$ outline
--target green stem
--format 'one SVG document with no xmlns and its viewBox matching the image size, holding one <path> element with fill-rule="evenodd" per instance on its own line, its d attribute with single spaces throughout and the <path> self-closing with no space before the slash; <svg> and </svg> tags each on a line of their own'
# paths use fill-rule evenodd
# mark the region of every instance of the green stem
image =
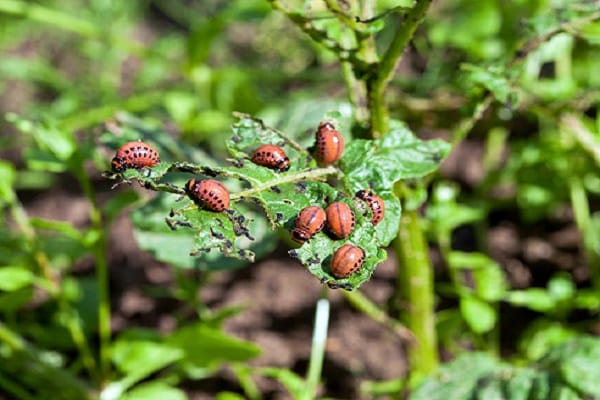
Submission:
<svg viewBox="0 0 600 400">
<path fill-rule="evenodd" d="M 384 95 L 388 84 L 394 75 L 397 66 L 406 47 L 413 36 L 414 32 L 423 20 L 432 0 L 417 0 L 415 5 L 405 16 L 399 15 L 397 18 L 398 27 L 388 48 L 382 57 L 377 69 L 367 81 L 369 108 L 371 112 L 371 127 L 373 138 L 379 137 L 387 132 L 389 123 L 389 118 Z"/>
<path fill-rule="evenodd" d="M 316 398 L 316 394 L 321 377 L 323 362 L 325 354 L 325 347 L 329 320 L 330 304 L 327 298 L 327 288 L 324 286 L 322 298 L 318 300 L 315 313 L 315 321 L 313 331 L 311 353 L 306 381 L 307 389 L 304 393 L 302 400 L 308 400 Z"/>
<path fill-rule="evenodd" d="M 109 356 L 111 335 L 111 329 L 110 322 L 111 318 L 110 305 L 110 293 L 108 277 L 107 244 L 107 229 L 104 224 L 101 212 L 92 183 L 85 173 L 82 159 L 77 158 L 73 161 L 73 166 L 72 170 L 76 175 L 84 193 L 90 202 L 90 218 L 91 224 L 98 234 L 98 238 L 93 245 L 93 254 L 95 259 L 96 269 L 96 276 L 99 294 L 98 314 L 99 344 L 99 361 L 102 380 L 105 382 L 109 380 L 110 370 L 110 360 Z"/>
<path fill-rule="evenodd" d="M 397 335 L 402 339 L 410 343 L 414 343 L 415 339 L 411 331 L 401 323 L 391 317 L 377 305 L 368 298 L 359 290 L 355 290 L 353 291 L 343 291 L 343 294 L 346 300 L 357 310 L 363 313 L 376 322 L 381 324 Z"/>
<path fill-rule="evenodd" d="M 573 175 L 569 181 L 570 197 L 576 223 L 583 239 L 584 249 L 590 272 L 591 280 L 593 287 L 600 289 L 600 260 L 598 256 L 594 251 L 594 245 L 600 241 L 600 239 L 594 229 L 591 229 L 591 216 L 588 199 L 582 182 L 580 178 Z"/>
<path fill-rule="evenodd" d="M 417 342 L 416 347 L 410 351 L 409 356 L 411 374 L 416 377 L 421 377 L 435 370 L 438 366 L 437 341 L 435 327 L 433 269 L 428 254 L 428 246 L 420 224 L 420 219 L 416 210 L 405 210 L 402 215 L 399 234 L 392 244 L 399 258 L 400 263 L 398 273 L 398 289 L 399 303 L 405 307 L 405 321 L 407 326 L 413 333 Z"/>
<path fill-rule="evenodd" d="M 295 174 L 287 174 L 281 177 L 265 183 L 230 195 L 230 200 L 235 200 L 252 195 L 267 190 L 272 187 L 283 184 L 298 182 L 306 180 L 313 180 L 322 177 L 339 174 L 340 172 L 336 167 L 330 166 L 329 167 L 312 169 L 307 171 Z"/>
<path fill-rule="evenodd" d="M 359 125 L 364 125 L 368 120 L 369 113 L 366 107 L 366 88 L 363 82 L 357 79 L 354 73 L 353 68 L 351 63 L 347 61 L 342 61 L 341 66 L 348 95 L 348 97 L 353 107 L 354 116 L 354 120 L 357 121 Z"/>
</svg>

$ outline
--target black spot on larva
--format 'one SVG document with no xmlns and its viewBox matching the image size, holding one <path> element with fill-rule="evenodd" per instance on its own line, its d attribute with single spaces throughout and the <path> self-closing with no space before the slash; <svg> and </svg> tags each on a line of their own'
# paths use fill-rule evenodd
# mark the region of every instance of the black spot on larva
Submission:
<svg viewBox="0 0 600 400">
<path fill-rule="evenodd" d="M 242 257 L 244 257 L 246 255 L 246 251 L 243 249 L 242 249 L 238 251 L 238 254 Z"/>
<path fill-rule="evenodd" d="M 276 217 L 276 221 L 279 222 L 283 219 L 283 214 L 279 212 L 277 212 L 275 216 Z"/>
<path fill-rule="evenodd" d="M 298 254 L 296 250 L 290 250 L 288 253 L 291 258 L 296 259 L 298 258 Z"/>
<path fill-rule="evenodd" d="M 293 201 L 292 201 L 288 199 L 283 199 L 283 201 L 284 203 L 289 205 L 293 205 Z"/>
<path fill-rule="evenodd" d="M 231 140 L 235 143 L 239 143 L 243 140 L 242 139 L 239 135 L 236 135 L 232 136 Z"/>
<path fill-rule="evenodd" d="M 233 247 L 231 246 L 233 245 L 231 241 L 227 239 L 224 243 L 224 247 L 229 248 Z"/>
<path fill-rule="evenodd" d="M 281 189 L 277 186 L 271 186 L 270 189 L 274 192 L 278 194 L 282 193 L 281 192 Z"/>
</svg>

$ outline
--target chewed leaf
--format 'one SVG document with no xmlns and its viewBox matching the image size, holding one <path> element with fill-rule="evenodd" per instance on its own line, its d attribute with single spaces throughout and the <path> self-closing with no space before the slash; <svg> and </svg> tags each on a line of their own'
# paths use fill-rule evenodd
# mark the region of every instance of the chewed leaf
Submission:
<svg viewBox="0 0 600 400">
<path fill-rule="evenodd" d="M 370 223 L 370 219 L 361 215 L 353 202 L 347 202 L 356 214 L 356 224 L 354 229 L 348 237 L 342 240 L 334 240 L 325 232 L 320 232 L 299 248 L 290 251 L 290 254 L 297 258 L 315 277 L 333 287 L 340 287 L 349 290 L 356 289 L 363 283 L 369 280 L 376 266 L 386 258 L 386 251 L 380 248 L 373 225 Z M 332 257 L 336 249 L 347 243 L 352 244 L 361 248 L 365 253 L 365 259 L 361 269 L 348 278 L 338 279 L 331 274 L 330 267 Z"/>
<path fill-rule="evenodd" d="M 191 229 L 194 235 L 195 246 L 190 254 L 197 254 L 201 252 L 209 253 L 212 249 L 217 249 L 225 256 L 252 262 L 254 261 L 254 253 L 247 249 L 249 242 L 255 239 L 249 234 L 247 226 L 248 221 L 241 214 L 219 213 L 198 209 L 193 205 L 184 208 L 181 212 L 175 213 L 174 217 L 167 218 L 167 222 L 172 229 L 184 228 Z M 238 244 L 238 238 L 243 239 L 247 239 L 245 245 Z"/>
<path fill-rule="evenodd" d="M 291 161 L 290 171 L 306 169 L 307 167 L 315 165 L 314 161 L 304 148 L 289 138 L 273 128 L 265 126 L 262 121 L 243 114 L 236 114 L 238 120 L 232 125 L 233 135 L 226 143 L 227 149 L 234 158 L 240 160 L 248 159 L 254 150 L 261 145 L 268 144 L 276 145 L 281 147 Z M 265 169 L 263 166 L 258 168 Z"/>
<path fill-rule="evenodd" d="M 278 185 L 257 193 L 255 197 L 258 202 L 266 212 L 267 216 L 273 225 L 283 227 L 292 228 L 296 216 L 301 209 L 313 205 L 317 205 L 324 208 L 329 201 L 333 201 L 343 195 L 326 183 L 310 181 L 297 184 L 290 184 Z"/>
<path fill-rule="evenodd" d="M 267 227 L 266 221 L 253 211 L 241 204 L 239 208 L 244 214 L 242 221 L 237 220 L 242 216 L 239 212 L 231 214 L 216 213 L 200 209 L 190 201 L 183 203 L 174 203 L 171 196 L 160 195 L 132 213 L 136 238 L 142 248 L 154 254 L 156 258 L 180 268 L 195 268 L 212 270 L 238 268 L 252 260 L 255 252 L 262 256 L 272 251 L 276 245 L 273 231 Z M 246 236 L 244 229 L 249 231 L 253 241 Z M 180 211 L 170 211 L 176 205 Z M 190 252 L 196 256 L 190 258 Z"/>
</svg>

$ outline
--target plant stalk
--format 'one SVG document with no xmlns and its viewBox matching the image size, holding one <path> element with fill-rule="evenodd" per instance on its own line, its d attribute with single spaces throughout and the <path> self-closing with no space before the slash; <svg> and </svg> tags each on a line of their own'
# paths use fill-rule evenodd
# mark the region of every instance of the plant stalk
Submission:
<svg viewBox="0 0 600 400">
<path fill-rule="evenodd" d="M 572 176 L 569 182 L 571 205 L 573 209 L 575 222 L 581 234 L 584 247 L 584 250 L 590 272 L 590 278 L 593 288 L 600 289 L 600 258 L 594 250 L 600 240 L 597 233 L 592 228 L 592 219 L 588 200 L 583 183 L 579 177 Z"/>
<path fill-rule="evenodd" d="M 405 309 L 404 317 L 406 325 L 413 333 L 417 342 L 415 346 L 409 353 L 410 368 L 412 376 L 417 378 L 422 377 L 436 369 L 439 363 L 437 349 L 437 337 L 435 327 L 433 271 L 428 254 L 428 246 L 420 224 L 420 219 L 416 210 L 405 210 L 402 215 L 399 234 L 393 242 L 393 246 L 399 258 L 400 263 L 398 271 L 398 294 L 399 304 Z"/>
<path fill-rule="evenodd" d="M 405 15 L 399 15 L 397 21 L 399 26 L 394 35 L 392 41 L 371 75 L 367 80 L 368 102 L 371 113 L 370 117 L 372 134 L 373 138 L 379 138 L 387 132 L 389 123 L 389 117 L 384 95 L 387 87 L 395 72 L 397 66 L 401 59 L 402 54 L 413 36 L 416 29 L 423 20 L 432 0 L 417 0 L 415 6 Z"/>
<path fill-rule="evenodd" d="M 83 160 L 77 157 L 70 161 L 75 165 L 71 170 L 75 173 L 84 193 L 90 202 L 90 219 L 92 227 L 96 230 L 98 237 L 96 241 L 92 244 L 93 248 L 92 251 L 94 256 L 96 267 L 96 278 L 98 286 L 99 299 L 98 308 L 99 362 L 102 380 L 101 384 L 109 380 L 110 372 L 111 319 L 110 302 L 110 294 L 108 272 L 107 247 L 107 229 L 104 225 L 101 211 L 98 204 L 95 191 L 92 184 L 83 167 Z"/>
</svg>

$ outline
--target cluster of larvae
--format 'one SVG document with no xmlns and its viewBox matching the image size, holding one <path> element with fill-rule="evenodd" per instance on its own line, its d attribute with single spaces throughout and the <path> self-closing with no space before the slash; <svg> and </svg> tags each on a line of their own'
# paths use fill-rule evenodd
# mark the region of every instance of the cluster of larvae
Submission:
<svg viewBox="0 0 600 400">
<path fill-rule="evenodd" d="M 355 227 L 355 214 L 345 202 L 334 202 L 324 210 L 318 206 L 309 206 L 300 211 L 291 234 L 293 241 L 304 243 L 327 226 L 327 231 L 336 239 L 346 238 Z M 212 179 L 193 179 L 188 180 L 184 189 L 187 195 L 200 207 L 215 212 L 222 212 L 228 209 L 230 204 L 230 196 L 226 187 L 219 181 Z M 125 144 L 119 148 L 111 162 L 112 170 L 117 173 L 130 169 L 150 168 L 161 162 L 158 152 L 146 142 L 134 141 Z M 314 155 L 319 165 L 327 165 L 337 162 L 342 156 L 344 149 L 344 139 L 338 130 L 329 122 L 324 121 L 319 124 L 316 134 L 316 141 L 314 149 Z M 365 254 L 364 250 L 352 244 L 346 244 L 335 250 L 329 271 L 337 278 L 345 278 L 359 270 L 364 262 Z M 282 173 L 290 169 L 290 161 L 285 152 L 279 145 L 265 144 L 254 150 L 250 158 L 253 163 Z M 385 208 L 383 200 L 371 191 L 367 189 L 357 191 L 356 197 L 366 202 L 372 211 L 372 224 L 376 225 L 383 219 Z"/>
</svg>

